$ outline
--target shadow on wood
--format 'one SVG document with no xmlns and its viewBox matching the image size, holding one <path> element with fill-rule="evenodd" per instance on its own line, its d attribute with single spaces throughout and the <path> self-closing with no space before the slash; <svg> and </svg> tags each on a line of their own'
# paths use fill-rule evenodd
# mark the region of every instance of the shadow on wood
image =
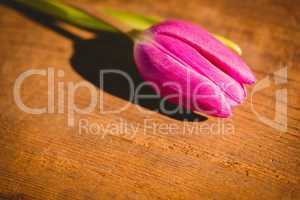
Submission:
<svg viewBox="0 0 300 200">
<path fill-rule="evenodd" d="M 133 82 L 135 88 L 143 82 L 138 72 L 133 59 L 133 44 L 128 38 L 118 33 L 104 32 L 97 32 L 97 36 L 95 38 L 87 40 L 82 39 L 58 26 L 54 18 L 32 10 L 31 9 L 8 0 L 5 0 L 1 3 L 18 11 L 27 17 L 56 32 L 72 40 L 74 47 L 74 52 L 70 61 L 73 68 L 78 73 L 86 80 L 105 91 L 113 95 L 132 102 L 128 80 L 119 74 L 114 73 L 106 74 L 103 78 L 103 85 L 100 84 L 100 71 L 107 70 L 111 70 L 120 71 L 128 75 Z M 204 121 L 208 119 L 203 116 L 194 114 L 190 110 L 182 109 L 177 109 L 176 105 L 167 102 L 163 102 L 164 110 L 160 109 L 161 99 L 159 98 L 155 98 L 147 99 L 143 98 L 133 102 L 144 107 L 144 108 L 156 111 L 162 114 L 177 120 L 194 122 Z M 148 86 L 144 86 L 138 95 L 155 95 L 154 91 Z"/>
</svg>

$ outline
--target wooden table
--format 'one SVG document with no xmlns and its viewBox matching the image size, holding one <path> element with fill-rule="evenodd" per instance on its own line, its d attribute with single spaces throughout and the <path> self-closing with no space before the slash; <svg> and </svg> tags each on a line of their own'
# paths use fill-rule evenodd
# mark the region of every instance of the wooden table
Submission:
<svg viewBox="0 0 300 200">
<path fill-rule="evenodd" d="M 237 42 L 243 49 L 243 58 L 252 68 L 258 80 L 256 85 L 248 88 L 249 93 L 246 103 L 235 109 L 233 118 L 224 120 L 179 114 L 169 115 L 150 110 L 156 107 L 151 103 L 131 104 L 123 113 L 100 113 L 98 108 L 87 114 L 74 113 L 74 127 L 70 126 L 68 119 L 72 116 L 67 112 L 68 102 L 61 97 L 70 97 L 70 84 L 83 83 L 92 86 L 97 95 L 103 95 L 104 100 L 96 102 L 98 107 L 101 103 L 105 109 L 114 110 L 127 105 L 126 86 L 121 79 L 109 78 L 109 88 L 99 88 L 98 70 L 103 69 L 123 69 L 140 81 L 132 57 L 132 45 L 124 38 L 109 33 L 93 33 L 66 25 L 17 5 L 10 0 L 1 0 L 0 5 L 0 111 L 0 199 L 151 199 L 300 199 L 300 100 L 299 96 L 300 84 L 300 1 L 258 0 L 253 1 L 223 0 L 155 1 L 151 0 L 137 1 L 108 0 L 102 2 L 94 0 L 89 2 L 97 6 L 105 6 L 152 15 L 161 15 L 165 17 L 186 19 L 202 25 L 210 31 L 221 34 Z M 23 111 L 15 102 L 14 88 L 22 73 L 33 68 L 42 74 L 54 72 L 54 99 L 48 96 L 48 85 L 47 76 L 37 75 L 28 77 L 21 83 L 20 98 L 26 106 L 38 108 L 47 107 L 47 101 L 54 104 L 45 114 L 31 114 Z M 90 92 L 85 88 L 79 88 L 73 98 L 80 109 L 90 104 Z M 59 87 L 65 94 L 58 98 Z"/>
</svg>

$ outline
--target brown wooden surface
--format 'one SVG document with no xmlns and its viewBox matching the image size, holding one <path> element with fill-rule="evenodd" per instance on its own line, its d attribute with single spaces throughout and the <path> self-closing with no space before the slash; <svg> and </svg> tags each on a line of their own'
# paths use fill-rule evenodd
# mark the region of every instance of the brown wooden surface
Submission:
<svg viewBox="0 0 300 200">
<path fill-rule="evenodd" d="M 243 57 L 254 71 L 259 81 L 279 69 L 284 65 L 288 65 L 288 83 L 278 86 L 273 85 L 256 93 L 253 99 L 255 109 L 261 114 L 270 118 L 275 114 L 275 90 L 287 88 L 288 94 L 288 125 L 287 132 L 281 132 L 265 124 L 252 112 L 250 98 L 234 111 L 234 116 L 224 122 L 233 125 L 234 132 L 220 134 L 213 132 L 194 131 L 190 134 L 185 134 L 184 126 L 191 127 L 214 124 L 219 120 L 212 118 L 199 122 L 187 122 L 155 112 L 141 113 L 135 104 L 131 104 L 129 109 L 119 114 L 101 114 L 96 110 L 89 114 L 76 114 L 76 127 L 67 127 L 67 114 L 50 114 L 34 115 L 23 112 L 16 105 L 13 98 L 13 90 L 14 82 L 21 73 L 31 68 L 44 69 L 49 67 L 64 70 L 65 76 L 57 81 L 79 81 L 96 82 L 97 78 L 91 68 L 100 67 L 118 67 L 131 70 L 136 75 L 131 55 L 130 44 L 125 39 L 117 40 L 115 35 L 99 33 L 98 39 L 93 39 L 93 34 L 63 25 L 56 26 L 51 20 L 7 1 L 0 1 L 0 137 L 0 198 L 41 199 L 221 199 L 300 199 L 300 147 L 299 116 L 300 102 L 299 94 L 300 86 L 300 1 L 277 1 L 259 0 L 255 1 L 223 0 L 156 1 L 150 0 L 140 1 L 123 1 L 119 0 L 91 1 L 95 5 L 103 5 L 143 13 L 190 20 L 205 27 L 210 31 L 222 34 L 236 41 L 243 49 Z M 36 76 L 25 81 L 22 87 L 22 97 L 27 105 L 38 107 L 47 105 L 47 82 L 44 77 Z M 79 119 L 87 119 L 91 122 L 108 125 L 117 120 L 123 120 L 137 128 L 125 134 L 109 132 L 98 134 L 79 134 L 77 123 Z M 123 86 L 118 81 L 110 80 L 111 84 L 118 89 L 104 91 L 97 87 L 97 94 L 103 93 L 105 98 L 104 107 L 115 109 L 127 103 L 121 91 Z M 145 119 L 152 119 L 158 124 L 174 124 L 181 127 L 171 133 L 163 130 L 156 132 L 154 128 L 145 128 Z M 77 105 L 84 107 L 90 102 L 86 90 L 78 90 L 75 98 Z M 77 34 L 80 39 L 69 33 Z"/>
</svg>

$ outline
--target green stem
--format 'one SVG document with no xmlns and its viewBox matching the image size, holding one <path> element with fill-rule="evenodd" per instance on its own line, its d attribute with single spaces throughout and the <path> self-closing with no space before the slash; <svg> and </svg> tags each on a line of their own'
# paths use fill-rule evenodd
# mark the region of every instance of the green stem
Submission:
<svg viewBox="0 0 300 200">
<path fill-rule="evenodd" d="M 69 6 L 79 10 L 100 21 L 101 21 L 110 26 L 113 27 L 118 30 L 118 31 L 127 35 L 129 35 L 129 33 L 134 31 L 134 29 L 126 24 L 123 23 L 114 18 L 109 15 L 105 14 L 105 13 L 98 10 L 95 10 L 93 7 L 78 3 L 75 2 L 70 0 L 64 0 L 64 3 Z"/>
<path fill-rule="evenodd" d="M 83 12 L 79 10 L 66 5 L 59 1 L 55 0 L 14 0 L 43 13 L 53 16 L 67 22 L 77 26 L 89 29 L 96 30 L 117 31 L 116 29 L 111 26 L 106 24 Z"/>
<path fill-rule="evenodd" d="M 77 26 L 93 30 L 101 30 L 113 32 L 122 31 L 120 32 L 126 33 L 127 36 L 132 37 L 136 32 L 145 30 L 151 26 L 164 20 L 160 18 L 140 15 L 132 13 L 115 10 L 106 8 L 102 8 L 101 10 L 97 11 L 93 9 L 92 13 L 87 13 L 85 10 L 76 8 L 65 4 L 58 0 L 14 0 L 32 8 L 39 11 L 50 15 Z M 217 34 L 213 34 L 216 38 L 228 47 L 232 49 L 240 55 L 242 54 L 242 50 L 237 44 L 230 40 L 222 36 Z M 106 20 L 108 17 L 110 20 L 113 18 L 114 23 Z M 120 28 L 120 26 L 124 27 L 127 26 L 127 28 Z M 128 31 L 129 30 L 134 30 L 134 32 Z M 117 19 L 119 22 L 115 23 Z M 101 18 L 104 16 L 105 14 L 105 18 Z M 101 15 L 102 17 L 97 16 Z"/>
</svg>

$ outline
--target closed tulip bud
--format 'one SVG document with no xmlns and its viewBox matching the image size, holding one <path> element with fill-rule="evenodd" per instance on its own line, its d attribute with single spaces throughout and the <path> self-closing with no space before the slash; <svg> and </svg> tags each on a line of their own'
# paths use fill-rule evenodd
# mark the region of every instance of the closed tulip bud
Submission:
<svg viewBox="0 0 300 200">
<path fill-rule="evenodd" d="M 241 58 L 226 47 L 212 35 L 202 28 L 193 24 L 187 22 L 175 20 L 168 20 L 152 27 L 136 37 L 134 49 L 134 55 L 136 64 L 141 75 L 144 80 L 155 84 L 159 90 L 160 95 L 169 101 L 178 105 L 196 112 L 201 112 L 212 116 L 223 117 L 228 117 L 232 115 L 232 108 L 237 105 L 241 104 L 247 95 L 244 84 L 251 84 L 255 82 L 255 77 L 249 68 Z"/>
</svg>

